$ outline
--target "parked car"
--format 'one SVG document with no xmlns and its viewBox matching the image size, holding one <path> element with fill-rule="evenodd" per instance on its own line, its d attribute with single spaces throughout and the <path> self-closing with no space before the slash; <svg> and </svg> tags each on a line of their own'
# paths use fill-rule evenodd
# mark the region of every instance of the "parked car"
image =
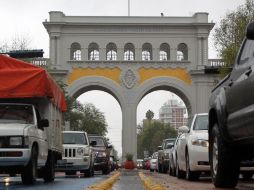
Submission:
<svg viewBox="0 0 254 190">
<path fill-rule="evenodd" d="M 63 159 L 58 161 L 57 164 L 56 171 L 66 172 L 64 173 L 67 175 L 75 175 L 77 171 L 79 171 L 85 175 L 83 176 L 90 177 L 94 175 L 94 155 L 87 136 L 87 133 L 82 131 L 63 131 L 63 147 L 64 149 L 62 157 Z"/>
<path fill-rule="evenodd" d="M 182 134 L 178 132 L 178 135 L 175 141 L 174 145 L 170 151 L 169 154 L 169 175 L 174 176 L 176 176 L 176 151 L 179 139 L 179 138 L 181 135 Z M 180 129 L 182 128 L 180 127 L 179 127 Z"/>
<path fill-rule="evenodd" d="M 142 159 L 137 159 L 137 167 L 138 169 L 142 169 L 144 164 L 144 160 Z"/>
<path fill-rule="evenodd" d="M 150 170 L 151 172 L 156 171 L 158 171 L 158 152 L 154 152 L 151 158 L 150 163 Z"/>
<path fill-rule="evenodd" d="M 161 173 L 167 173 L 167 172 L 169 168 L 169 152 L 172 147 L 173 147 L 175 140 L 175 138 L 170 138 L 168 139 L 164 139 L 161 146 L 158 146 L 158 172 Z"/>
<path fill-rule="evenodd" d="M 102 171 L 103 174 L 109 174 L 111 170 L 110 153 L 112 147 L 113 146 L 108 144 L 103 136 L 101 136 L 93 134 L 88 134 L 88 136 L 90 143 L 95 142 L 96 142 L 92 149 L 95 154 L 94 169 L 96 171 Z"/>
<path fill-rule="evenodd" d="M 176 174 L 178 178 L 185 178 L 188 180 L 197 180 L 202 172 L 210 172 L 210 167 L 208 159 L 208 113 L 200 113 L 199 114 L 195 114 L 190 118 L 188 122 L 188 126 L 184 126 L 178 130 L 181 134 L 179 138 L 176 153 L 177 151 L 177 161 Z"/>
<path fill-rule="evenodd" d="M 238 181 L 240 171 L 240 167 L 246 160 L 250 161 L 254 159 L 254 113 L 254 56 L 254 22 L 251 22 L 248 26 L 246 32 L 246 37 L 243 42 L 231 72 L 221 81 L 217 85 L 212 92 L 209 102 L 209 151 L 209 158 L 211 166 L 212 180 L 216 187 L 226 187 L 230 188 L 236 186 Z M 253 171 L 249 176 L 253 174 Z"/>
</svg>

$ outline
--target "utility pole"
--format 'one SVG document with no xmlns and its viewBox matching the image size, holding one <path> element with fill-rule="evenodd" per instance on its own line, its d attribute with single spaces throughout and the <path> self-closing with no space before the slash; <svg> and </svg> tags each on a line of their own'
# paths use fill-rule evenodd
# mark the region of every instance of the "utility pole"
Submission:
<svg viewBox="0 0 254 190">
<path fill-rule="evenodd" d="M 130 16 L 130 0 L 128 0 L 128 16 Z"/>
</svg>

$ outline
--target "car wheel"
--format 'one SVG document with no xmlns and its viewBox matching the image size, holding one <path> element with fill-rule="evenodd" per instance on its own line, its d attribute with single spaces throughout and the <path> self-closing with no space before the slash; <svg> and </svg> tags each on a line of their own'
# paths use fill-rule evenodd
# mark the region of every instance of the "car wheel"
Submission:
<svg viewBox="0 0 254 190">
<path fill-rule="evenodd" d="M 94 169 L 91 163 L 89 169 L 84 171 L 84 177 L 92 177 L 94 174 Z"/>
<path fill-rule="evenodd" d="M 211 173 L 213 184 L 214 182 L 215 187 L 232 188 L 236 186 L 239 177 L 240 163 L 239 159 L 237 157 L 237 151 L 235 150 L 225 142 L 223 141 L 219 131 L 218 125 L 216 123 L 213 127 L 211 136 L 209 140 L 210 140 L 209 153 L 209 157 L 211 169 Z"/>
<path fill-rule="evenodd" d="M 107 166 L 103 168 L 102 172 L 105 176 L 106 175 L 110 173 L 110 168 L 111 167 Z"/>
<path fill-rule="evenodd" d="M 190 165 L 188 150 L 186 153 L 186 179 L 190 181 L 198 180 L 199 176 L 199 174 L 200 173 L 196 172 L 190 170 Z"/>
<path fill-rule="evenodd" d="M 185 177 L 185 172 L 181 170 L 180 169 L 178 164 L 178 160 L 176 163 L 176 175 L 178 179 L 184 179 Z"/>
<path fill-rule="evenodd" d="M 37 173 L 38 154 L 37 148 L 34 145 L 32 148 L 30 161 L 29 162 L 26 167 L 25 167 L 23 172 L 21 174 L 22 183 L 27 185 L 32 184 L 36 181 Z"/>
</svg>

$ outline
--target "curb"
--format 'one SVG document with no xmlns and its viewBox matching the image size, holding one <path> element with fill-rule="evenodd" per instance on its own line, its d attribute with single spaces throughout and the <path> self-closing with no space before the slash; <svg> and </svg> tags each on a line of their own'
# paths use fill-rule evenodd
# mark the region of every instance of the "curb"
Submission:
<svg viewBox="0 0 254 190">
<path fill-rule="evenodd" d="M 111 189 L 114 183 L 119 179 L 120 173 L 121 172 L 118 172 L 109 178 L 105 180 L 92 185 L 85 189 L 88 190 L 107 190 Z"/>
<path fill-rule="evenodd" d="M 142 181 L 145 188 L 145 189 L 150 190 L 165 190 L 164 186 L 162 186 L 162 185 L 155 182 L 152 178 L 153 177 L 147 177 L 142 173 L 144 172 L 139 172 L 139 177 L 141 178 L 141 182 Z"/>
</svg>

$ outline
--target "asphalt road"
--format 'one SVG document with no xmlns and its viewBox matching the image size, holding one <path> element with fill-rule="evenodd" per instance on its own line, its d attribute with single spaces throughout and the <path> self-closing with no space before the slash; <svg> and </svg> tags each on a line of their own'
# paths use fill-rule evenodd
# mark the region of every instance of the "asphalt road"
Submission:
<svg viewBox="0 0 254 190">
<path fill-rule="evenodd" d="M 99 180 L 105 179 L 107 176 L 99 174 L 95 174 L 95 176 L 90 178 L 84 178 L 84 177 L 77 174 L 78 175 L 68 176 L 63 175 L 65 174 L 57 173 L 56 176 L 55 181 L 51 183 L 44 183 L 43 179 L 38 179 L 34 185 L 28 186 L 23 185 L 19 176 L 17 177 L 8 177 L 0 176 L 0 190 L 83 190 L 90 185 L 95 183 Z"/>
</svg>

